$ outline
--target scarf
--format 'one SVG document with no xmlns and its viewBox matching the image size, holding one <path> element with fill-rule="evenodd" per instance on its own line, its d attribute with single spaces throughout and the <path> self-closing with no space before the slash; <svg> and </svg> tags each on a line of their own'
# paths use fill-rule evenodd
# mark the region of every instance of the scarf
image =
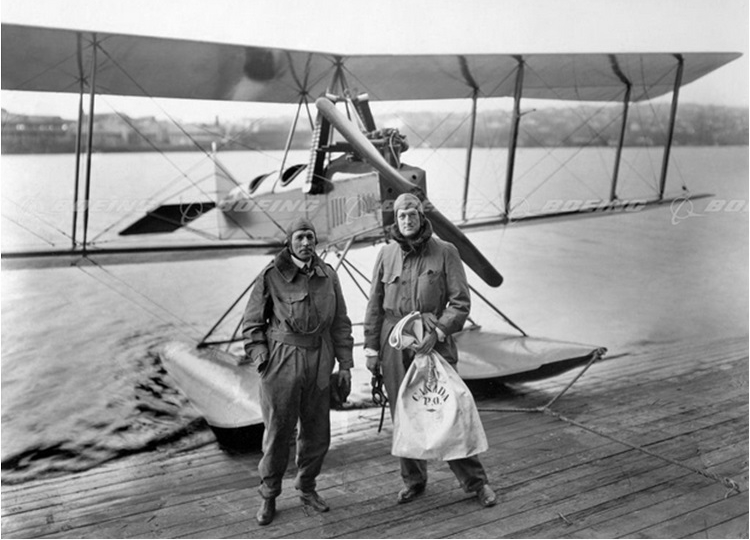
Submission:
<svg viewBox="0 0 750 540">
<path fill-rule="evenodd" d="M 402 235 L 398 228 L 398 224 L 394 223 L 389 227 L 388 232 L 390 238 L 396 241 L 400 246 L 405 255 L 414 254 L 419 254 L 424 248 L 427 242 L 431 238 L 433 231 L 432 226 L 430 222 L 426 217 L 422 216 L 422 225 L 418 233 L 413 238 L 407 238 Z"/>
</svg>

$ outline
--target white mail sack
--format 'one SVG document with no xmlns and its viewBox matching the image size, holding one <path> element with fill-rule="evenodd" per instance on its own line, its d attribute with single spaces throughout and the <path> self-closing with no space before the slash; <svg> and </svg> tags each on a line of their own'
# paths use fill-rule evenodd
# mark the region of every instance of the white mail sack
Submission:
<svg viewBox="0 0 750 540">
<path fill-rule="evenodd" d="M 488 447 L 486 436 L 472 394 L 458 374 L 441 355 L 433 351 L 428 355 L 416 355 L 403 380 L 398 392 L 394 416 L 394 428 L 392 451 L 393 456 L 421 459 L 452 460 L 464 458 L 486 451 Z M 416 348 L 422 340 L 423 332 L 421 316 L 417 311 L 401 319 L 394 328 L 389 339 L 390 345 L 397 349 Z"/>
</svg>

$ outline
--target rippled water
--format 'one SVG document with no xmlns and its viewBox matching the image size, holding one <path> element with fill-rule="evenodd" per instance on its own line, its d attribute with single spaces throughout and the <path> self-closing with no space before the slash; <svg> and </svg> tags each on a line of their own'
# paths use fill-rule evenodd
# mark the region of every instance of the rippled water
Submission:
<svg viewBox="0 0 750 540">
<path fill-rule="evenodd" d="M 152 450 L 175 441 L 206 440 L 207 426 L 173 384 L 159 362 L 158 349 L 166 340 L 198 341 L 271 257 L 257 255 L 192 262 L 8 271 L 2 271 L 2 482 L 15 482 L 89 468 L 124 455 Z M 633 214 L 471 233 L 471 237 L 506 277 L 505 285 L 490 291 L 470 275 L 470 281 L 531 334 L 596 344 L 623 350 L 646 343 L 747 335 L 748 259 L 748 153 L 746 148 L 675 149 L 684 181 L 692 189 L 717 194 L 695 205 L 691 216 L 676 215 L 669 207 Z M 69 216 L 53 209 L 55 201 L 69 199 L 68 178 L 72 178 L 72 156 L 3 156 L 3 246 L 65 244 Z M 211 169 L 199 155 L 187 154 L 170 156 L 180 167 L 164 166 L 156 155 L 95 155 L 95 168 L 108 179 L 107 189 L 93 190 L 92 196 L 121 202 L 141 192 L 156 192 L 186 171 L 197 181 L 208 177 Z M 433 152 L 416 151 L 410 162 L 440 173 L 429 176 L 431 198 L 439 206 L 458 200 L 463 185 L 445 172 L 463 171 L 463 152 L 442 150 L 440 165 L 432 164 Z M 485 174 L 470 195 L 476 212 L 488 212 L 486 200 L 500 191 L 502 165 L 475 158 L 477 174 Z M 252 163 L 254 172 L 273 169 L 278 156 L 256 158 L 239 152 L 224 157 L 235 168 Z M 125 216 L 127 209 L 110 207 L 92 215 L 92 231 L 104 231 Z M 521 159 L 519 193 L 535 194 L 539 206 L 554 191 L 525 176 Z M 342 279 L 352 319 L 361 322 L 364 300 L 352 283 Z M 376 251 L 365 249 L 352 251 L 352 260 L 368 274 Z M 475 298 L 473 316 L 483 324 L 499 324 Z M 20 209 L 32 200 L 44 220 L 29 220 Z M 544 151 L 525 151 L 528 164 L 545 158 Z M 634 190 L 644 181 L 636 174 L 624 190 Z M 591 186 L 585 186 L 573 198 L 590 198 Z M 744 200 L 730 210 L 725 203 Z M 232 328 L 239 314 L 231 316 Z"/>
</svg>

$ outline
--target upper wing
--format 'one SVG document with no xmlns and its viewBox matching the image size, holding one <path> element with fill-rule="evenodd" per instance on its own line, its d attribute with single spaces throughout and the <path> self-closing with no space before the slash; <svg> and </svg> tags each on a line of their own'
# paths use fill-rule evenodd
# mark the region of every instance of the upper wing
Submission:
<svg viewBox="0 0 750 540">
<path fill-rule="evenodd" d="M 524 97 L 530 98 L 587 101 L 607 101 L 623 94 L 625 84 L 631 84 L 631 101 L 649 99 L 672 91 L 679 56 L 684 60 L 682 84 L 687 84 L 739 57 L 738 53 L 535 54 L 531 55 L 490 54 L 468 55 L 354 55 L 299 51 L 162 38 L 2 24 L 2 89 L 9 90 L 79 92 L 83 80 L 88 80 L 92 56 L 96 53 L 96 92 L 106 94 L 133 96 L 269 102 L 299 102 L 303 96 L 318 97 L 330 88 L 336 76 L 345 77 L 349 87 L 368 93 L 376 100 L 446 99 L 471 97 L 476 89 L 478 97 L 513 96 L 516 70 L 521 60 L 525 64 Z"/>
</svg>

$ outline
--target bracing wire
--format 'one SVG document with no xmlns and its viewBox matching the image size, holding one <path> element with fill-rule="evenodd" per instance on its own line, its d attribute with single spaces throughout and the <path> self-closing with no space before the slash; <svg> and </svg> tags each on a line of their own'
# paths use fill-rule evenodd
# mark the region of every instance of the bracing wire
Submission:
<svg viewBox="0 0 750 540">
<path fill-rule="evenodd" d="M 95 237 L 90 240 L 89 244 L 94 244 L 97 240 L 110 231 L 123 223 L 129 219 L 131 219 L 130 214 L 117 220 L 101 230 Z M 208 239 L 218 239 L 218 235 L 213 235 L 183 224 L 183 228 L 189 230 L 195 234 L 203 236 Z M 168 198 L 173 198 L 190 189 L 190 185 L 183 188 L 159 201 L 152 203 L 155 205 L 163 204 Z M 205 176 L 195 181 L 196 185 L 211 179 L 213 176 Z"/>
<path fill-rule="evenodd" d="M 452 112 L 443 116 L 441 120 L 426 133 L 421 133 L 402 115 L 398 115 L 398 119 L 413 133 L 419 137 L 419 143 L 425 143 L 444 125 L 455 115 Z M 425 160 L 428 160 L 439 152 L 449 140 L 453 137 L 464 127 L 470 116 L 467 114 L 462 117 L 461 121 L 436 144 L 429 155 Z M 501 210 L 500 205 L 474 185 L 473 188 L 483 195 L 488 205 L 492 206 L 499 211 Z M 377 94 L 372 92 L 358 79 L 354 73 L 349 70 L 344 66 L 345 71 L 350 75 L 352 79 L 360 83 L 369 92 L 367 93 L 377 99 Z M 497 84 L 496 88 L 502 85 L 509 76 L 509 74 Z M 456 80 L 464 82 L 464 79 L 447 74 Z M 454 169 L 454 172 L 459 176 L 462 172 Z"/>
<path fill-rule="evenodd" d="M 123 120 L 132 129 L 154 150 L 158 153 L 176 170 L 180 173 L 181 177 L 187 180 L 204 195 L 208 196 L 208 193 L 207 193 L 197 186 L 196 182 L 172 160 L 171 160 L 168 155 L 155 144 L 141 131 L 137 127 L 128 116 L 121 113 L 115 110 L 115 112 L 121 120 Z M 201 148 L 192 137 L 191 139 L 197 147 Z M 207 158 L 210 155 L 204 151 Z M 182 131 L 187 134 L 187 132 L 183 129 Z"/>
<path fill-rule="evenodd" d="M 45 238 L 39 234 L 35 232 L 25 225 L 18 221 L 3 214 L 2 218 L 16 225 L 30 234 L 38 238 L 53 247 L 57 244 Z"/>
<path fill-rule="evenodd" d="M 550 181 L 560 171 L 566 168 L 569 163 L 594 141 L 599 134 L 605 129 L 614 123 L 620 117 L 616 116 L 613 118 L 599 130 L 594 133 L 587 143 L 581 146 L 576 146 L 574 152 L 563 160 L 561 160 L 554 155 L 553 151 L 563 147 L 563 142 L 573 136 L 579 130 L 588 125 L 588 121 L 603 110 L 604 106 L 595 110 L 586 117 L 582 118 L 583 123 L 578 125 L 575 130 L 567 135 L 557 146 L 551 148 L 547 148 L 546 154 L 537 160 L 537 164 L 548 157 L 552 157 L 558 164 L 557 168 L 549 174 L 532 190 L 526 196 L 530 196 Z M 594 195 L 598 197 L 601 196 L 595 190 L 577 175 L 573 174 L 574 178 Z M 517 181 L 522 180 L 525 174 L 515 179 Z"/>
<path fill-rule="evenodd" d="M 79 264 L 75 266 L 84 273 L 129 302 L 135 305 L 167 325 L 175 328 L 181 333 L 192 340 L 195 336 L 188 334 L 184 328 L 193 326 L 186 321 L 157 303 L 155 301 L 109 271 L 103 266 L 99 264 L 87 257 L 82 257 L 85 261 L 91 264 L 103 274 L 122 286 L 130 293 L 134 294 L 145 301 L 144 303 L 139 303 L 131 296 L 124 293 L 94 273 L 89 271 L 85 265 Z M 169 320 L 162 315 L 164 312 L 173 320 Z M 153 306 L 161 310 L 161 314 L 154 309 Z M 175 325 L 176 320 L 179 324 Z"/>
<path fill-rule="evenodd" d="M 149 200 L 154 201 L 154 205 L 164 204 L 167 200 L 171 199 L 189 190 L 191 186 L 186 186 L 174 192 L 170 192 L 159 199 L 157 197 L 171 189 L 174 182 L 183 177 L 188 178 L 188 172 L 200 166 L 205 161 L 201 160 L 188 169 L 184 171 L 175 166 L 180 174 L 177 178 L 173 179 L 164 186 L 152 194 Z M 105 228 L 90 241 L 92 243 L 96 242 L 100 237 L 127 220 L 130 216 L 125 216 Z M 219 239 L 218 235 L 211 235 L 189 226 L 183 226 L 183 228 L 208 239 L 215 240 Z M 196 185 L 213 178 L 213 175 L 207 175 L 195 181 L 194 184 Z M 141 137 L 151 144 L 149 138 L 131 125 Z M 225 143 L 229 144 L 248 130 L 244 130 Z M 156 149 L 166 158 L 165 154 L 157 148 Z M 245 147 L 254 151 L 251 147 Z M 127 121 L 125 117 L 122 118 Z M 171 160 L 168 161 L 172 164 Z"/>
<path fill-rule="evenodd" d="M 78 53 L 75 52 L 63 58 L 58 62 L 49 66 L 45 69 L 22 82 L 16 86 L 16 90 L 23 90 L 28 84 L 37 79 L 42 77 L 48 73 L 67 63 L 72 58 L 76 57 Z M 73 77 L 73 81 L 65 87 L 57 91 L 59 92 L 65 92 L 79 83 L 81 80 L 77 77 Z M 6 125 L 3 122 L 3 127 Z"/>
<path fill-rule="evenodd" d="M 550 175 L 533 191 L 537 191 L 548 180 L 571 160 L 576 156 L 571 156 L 551 175 Z M 616 117 L 599 130 L 594 132 L 595 137 L 620 117 Z M 669 73 L 666 73 L 652 84 L 658 84 L 667 77 Z M 589 119 L 580 114 L 583 124 L 578 129 L 584 125 L 588 125 L 588 120 Z M 648 99 L 648 88 L 642 88 L 642 92 Z M 591 190 L 590 186 L 575 176 L 586 187 Z M 556 92 L 555 89 L 547 85 L 547 89 L 554 93 Z M 650 189 L 654 189 L 654 186 L 647 183 L 647 185 Z M 632 164 L 625 162 L 628 167 L 632 168 Z M 538 78 L 543 81 L 541 75 L 537 73 Z M 636 171 L 636 172 L 646 183 L 646 180 Z M 653 109 L 653 104 L 649 100 L 649 104 Z M 577 110 L 573 110 L 574 114 L 579 114 Z M 683 189 L 687 189 L 686 188 L 683 181 Z M 533 69 L 530 65 L 528 69 Z M 579 148 L 579 152 L 583 149 Z M 548 154 L 552 155 L 549 151 Z M 569 136 L 572 136 L 572 132 Z M 584 146 L 589 146 L 588 144 Z"/>
<path fill-rule="evenodd" d="M 185 130 L 183 126 L 172 117 L 167 111 L 160 107 L 162 111 L 173 124 L 196 146 L 197 150 L 203 153 L 210 158 L 208 151 L 199 145 L 191 135 Z M 141 85 L 104 49 L 100 47 L 102 51 L 113 64 L 132 82 L 143 92 L 145 96 L 151 96 L 142 85 Z M 284 228 L 276 222 L 267 210 L 261 207 L 255 203 L 271 222 L 283 232 Z M 236 186 L 240 186 L 240 183 L 224 169 L 223 170 L 228 179 L 233 182 Z M 254 237 L 235 221 L 235 224 L 246 234 L 249 239 Z M 234 221 L 231 216 L 227 216 L 230 220 Z"/>
<path fill-rule="evenodd" d="M 31 212 L 23 205 L 6 197 L 3 199 L 13 204 L 23 211 L 43 224 L 58 232 L 67 239 L 73 239 L 70 234 L 37 215 Z M 31 234 L 43 240 L 53 246 L 56 244 L 49 240 L 44 238 L 39 234 L 31 230 L 28 226 L 24 225 L 18 221 L 11 218 L 9 216 L 4 215 L 1 216 L 22 228 Z"/>
<path fill-rule="evenodd" d="M 657 110 L 649 93 L 650 87 L 643 86 L 642 93 L 652 114 L 653 121 L 658 126 L 662 136 L 665 131 L 665 127 L 662 123 L 661 117 Z M 679 162 L 672 160 L 669 164 L 674 164 L 678 170 L 678 175 L 681 181 L 683 192 L 688 190 L 683 176 L 679 167 Z M 655 86 L 665 80 L 668 76 L 672 74 L 676 68 L 676 66 L 662 75 L 652 84 Z M 652 177 L 656 179 L 658 178 L 651 154 L 647 153 L 652 172 Z M 640 59 L 641 78 L 645 81 L 643 70 L 643 59 Z M 658 187 L 649 185 L 644 177 L 644 184 L 658 192 Z"/>
</svg>

